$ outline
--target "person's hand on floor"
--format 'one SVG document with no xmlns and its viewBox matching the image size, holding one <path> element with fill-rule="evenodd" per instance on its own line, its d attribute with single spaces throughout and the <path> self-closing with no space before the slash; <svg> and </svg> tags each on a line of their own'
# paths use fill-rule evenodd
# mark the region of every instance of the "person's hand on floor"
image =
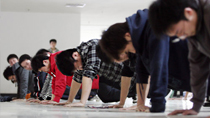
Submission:
<svg viewBox="0 0 210 118">
<path fill-rule="evenodd" d="M 52 105 L 57 103 L 59 103 L 51 100 L 48 102 L 46 103 L 48 104 L 52 104 Z"/>
<path fill-rule="evenodd" d="M 150 109 L 149 111 L 150 107 L 143 105 L 138 105 L 136 109 L 137 112 L 150 112 Z"/>
<path fill-rule="evenodd" d="M 119 103 L 120 104 L 113 105 L 108 107 L 111 108 L 123 108 L 124 104 L 123 105 Z"/>
<path fill-rule="evenodd" d="M 59 103 L 55 103 L 54 105 L 58 105 L 62 106 L 72 103 L 70 102 L 66 101 L 68 102 Z"/>
<path fill-rule="evenodd" d="M 30 98 L 25 101 L 28 102 L 29 102 L 35 99 L 36 98 Z"/>
<path fill-rule="evenodd" d="M 135 105 L 130 107 L 124 108 L 120 109 L 122 110 L 136 110 L 137 106 L 138 105 Z"/>
<path fill-rule="evenodd" d="M 76 102 L 78 103 L 72 103 L 64 105 L 66 107 L 84 107 L 86 105 L 80 102 Z"/>
<path fill-rule="evenodd" d="M 190 109 L 191 110 L 176 110 L 168 114 L 169 115 L 175 115 L 179 114 L 186 115 L 197 115 L 199 113 L 194 110 Z"/>
<path fill-rule="evenodd" d="M 39 103 L 41 101 L 38 99 L 32 99 L 27 102 L 34 103 Z"/>
<path fill-rule="evenodd" d="M 38 103 L 40 104 L 46 104 L 50 101 L 48 100 L 43 100 Z"/>
</svg>

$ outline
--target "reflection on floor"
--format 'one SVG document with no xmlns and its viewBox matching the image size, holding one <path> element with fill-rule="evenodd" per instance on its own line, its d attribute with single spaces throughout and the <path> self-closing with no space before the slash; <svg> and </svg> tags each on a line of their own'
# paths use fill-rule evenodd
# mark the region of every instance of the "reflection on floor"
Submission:
<svg viewBox="0 0 210 118">
<path fill-rule="evenodd" d="M 69 108 L 60 106 L 46 105 L 42 105 L 35 103 L 29 103 L 22 101 L 20 101 L 0 103 L 0 118 L 186 118 L 184 117 L 193 118 L 205 118 L 210 115 L 210 107 L 203 107 L 200 112 L 199 115 L 195 116 L 184 116 L 180 115 L 176 116 L 167 116 L 167 114 L 175 109 L 183 109 L 190 108 L 192 107 L 192 103 L 188 100 L 168 100 L 167 103 L 167 108 L 165 113 L 144 113 L 136 112 L 133 110 L 128 110 L 128 111 L 117 109 L 105 109 L 107 108 L 102 109 L 88 108 L 89 107 L 81 108 Z M 95 106 L 110 105 L 115 104 L 117 103 L 113 103 L 105 104 L 100 101 L 99 102 L 93 101 L 89 101 L 88 100 L 87 105 L 91 106 Z M 132 105 L 132 101 L 129 97 L 126 101 L 125 107 L 128 107 L 134 105 L 133 103 Z M 147 105 L 149 105 L 149 100 L 147 100 Z"/>
</svg>

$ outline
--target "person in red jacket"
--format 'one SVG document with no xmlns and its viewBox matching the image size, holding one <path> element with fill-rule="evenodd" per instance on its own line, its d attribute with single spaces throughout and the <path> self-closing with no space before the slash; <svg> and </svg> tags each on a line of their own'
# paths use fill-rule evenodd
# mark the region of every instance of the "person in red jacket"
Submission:
<svg viewBox="0 0 210 118">
<path fill-rule="evenodd" d="M 67 95 L 68 97 L 69 88 L 70 90 L 69 86 L 71 86 L 72 78 L 72 76 L 67 76 L 62 74 L 58 69 L 57 64 L 56 66 L 56 61 L 55 57 L 60 53 L 63 51 L 58 51 L 60 52 L 53 53 L 49 56 L 42 54 L 37 55 L 32 58 L 31 63 L 32 68 L 35 72 L 39 72 L 42 71 L 48 73 L 53 77 L 52 82 L 52 94 L 51 101 L 50 101 L 46 104 L 54 104 L 59 102 L 62 97 L 63 99 L 64 95 Z M 99 88 L 98 83 L 99 82 L 98 80 L 94 80 L 93 82 L 92 89 L 91 93 L 89 97 L 90 99 L 96 95 L 95 90 L 97 90 Z M 78 98 L 79 99 L 81 95 L 79 93 L 76 98 Z"/>
<path fill-rule="evenodd" d="M 55 56 L 61 52 L 61 51 L 54 53 L 49 56 L 43 55 L 36 55 L 36 56 L 32 58 L 31 65 L 32 67 L 35 72 L 39 72 L 42 71 L 48 73 L 53 77 L 52 82 L 52 96 L 51 101 L 48 102 L 48 104 L 52 104 L 57 103 L 59 102 L 62 96 L 65 91 L 66 87 L 66 85 L 70 86 L 70 82 L 69 80 L 70 78 L 62 74 L 58 69 L 55 62 Z"/>
</svg>

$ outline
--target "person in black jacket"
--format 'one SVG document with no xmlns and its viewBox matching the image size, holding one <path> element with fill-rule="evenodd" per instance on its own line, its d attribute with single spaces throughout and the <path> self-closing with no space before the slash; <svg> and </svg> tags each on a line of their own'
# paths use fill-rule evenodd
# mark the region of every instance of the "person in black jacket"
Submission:
<svg viewBox="0 0 210 118">
<path fill-rule="evenodd" d="M 144 98 L 149 75 L 151 76 L 150 89 L 151 102 L 152 106 L 149 110 L 152 112 L 165 112 L 165 102 L 166 104 L 165 97 L 167 92 L 168 80 L 168 69 L 169 47 L 169 37 L 163 35 L 161 40 L 155 36 L 148 22 L 148 10 L 146 9 L 144 10 L 138 10 L 136 14 L 126 18 L 126 22 L 122 23 L 117 23 L 111 26 L 102 34 L 102 38 L 99 43 L 102 49 L 112 61 L 122 62 L 128 59 L 128 53 L 136 53 L 137 55 L 136 69 L 137 77 L 137 87 L 138 101 L 137 103 L 139 111 L 148 111 L 148 107 L 144 106 L 145 98 Z"/>
</svg>

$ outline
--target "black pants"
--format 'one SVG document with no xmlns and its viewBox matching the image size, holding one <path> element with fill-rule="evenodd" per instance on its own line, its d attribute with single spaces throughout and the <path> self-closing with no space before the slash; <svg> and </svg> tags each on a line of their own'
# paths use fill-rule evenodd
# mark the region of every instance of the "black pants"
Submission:
<svg viewBox="0 0 210 118">
<path fill-rule="evenodd" d="M 0 102 L 7 102 L 12 101 L 12 97 L 10 96 L 1 96 L 0 94 Z"/>
<path fill-rule="evenodd" d="M 62 97 L 62 99 L 63 99 L 67 100 L 69 96 L 70 89 L 69 85 L 68 87 L 67 85 L 64 93 Z M 97 94 L 97 90 L 93 89 L 92 89 L 89 96 L 88 100 L 92 98 Z M 77 94 L 76 93 L 75 99 L 81 99 L 82 91 L 80 88 Z"/>
<path fill-rule="evenodd" d="M 114 82 L 103 77 L 100 77 L 99 82 L 99 87 L 98 94 L 99 98 L 103 101 L 102 102 L 106 103 L 109 102 L 116 102 L 120 101 L 120 98 L 121 88 L 119 84 L 119 82 Z M 133 97 L 133 99 L 136 95 L 136 88 L 134 85 L 130 90 L 128 96 L 129 97 Z"/>
<path fill-rule="evenodd" d="M 181 80 L 176 78 L 172 76 L 169 76 L 168 84 L 168 88 L 171 89 L 175 90 L 176 91 L 186 91 L 191 92 L 190 79 L 190 78 L 185 80 Z"/>
</svg>

